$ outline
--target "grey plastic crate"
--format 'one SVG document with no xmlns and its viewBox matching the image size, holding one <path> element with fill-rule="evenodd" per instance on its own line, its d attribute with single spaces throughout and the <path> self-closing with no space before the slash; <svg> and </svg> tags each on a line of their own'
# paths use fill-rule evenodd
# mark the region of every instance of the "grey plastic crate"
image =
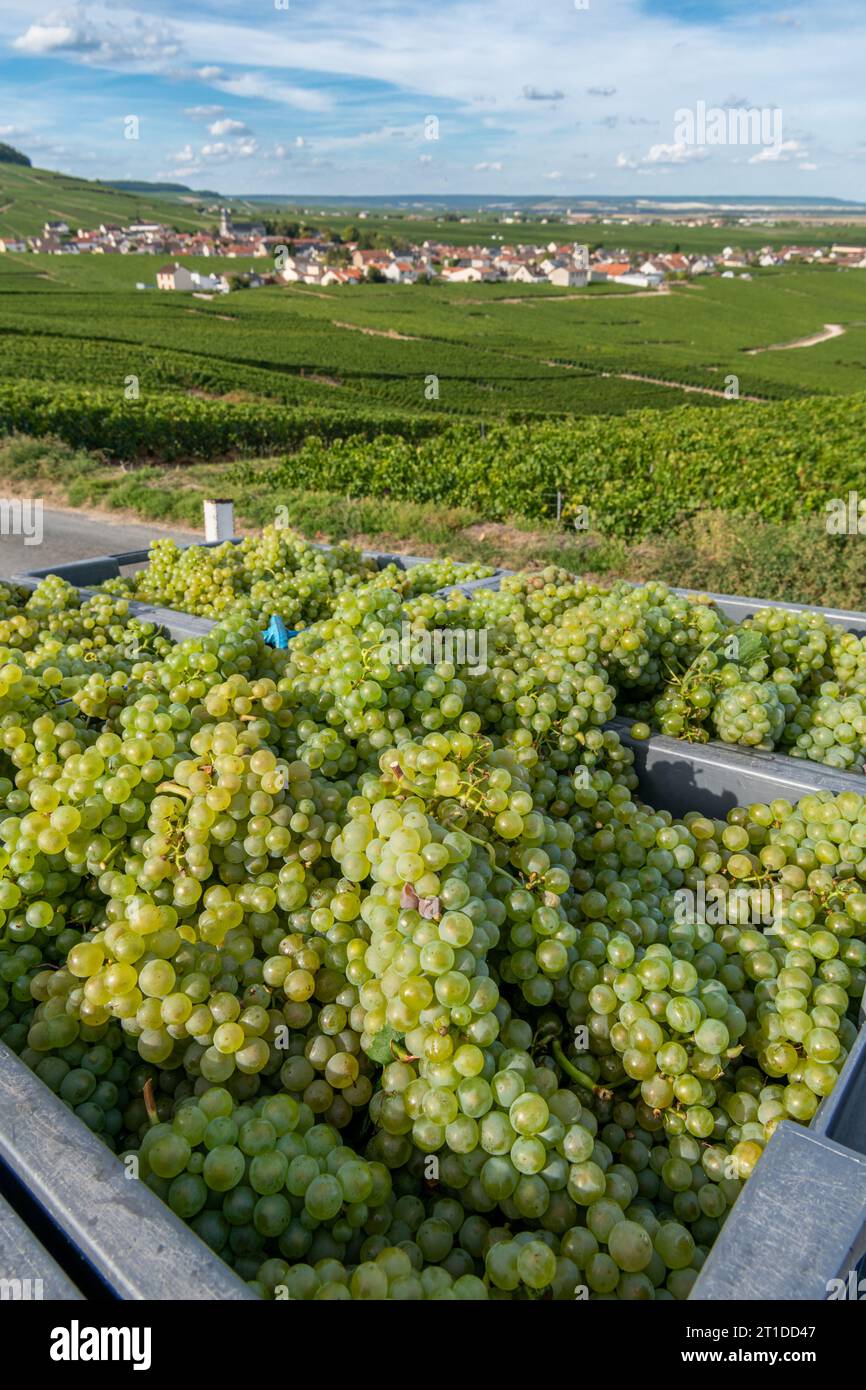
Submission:
<svg viewBox="0 0 866 1390">
<path fill-rule="evenodd" d="M 866 1029 L 862 1027 L 831 1096 L 823 1100 L 808 1130 L 788 1122 L 780 1125 L 713 1247 L 690 1297 L 694 1299 L 826 1299 L 833 1279 L 844 1278 L 866 1252 Z M 627 721 L 616 719 L 611 724 L 634 753 L 641 798 L 678 816 L 691 809 L 722 819 L 733 806 L 782 798 L 793 802 L 814 791 L 864 790 L 861 775 L 835 772 L 818 764 L 711 745 L 691 745 L 659 735 L 645 742 L 629 737 Z"/>
<path fill-rule="evenodd" d="M 866 779 L 863 774 L 839 771 L 820 764 L 775 753 L 749 750 L 719 743 L 693 744 L 656 734 L 644 740 L 631 737 L 629 720 L 617 716 L 608 725 L 635 754 L 635 765 L 650 803 L 680 816 L 696 808 L 709 815 L 723 818 L 733 806 L 782 798 L 795 801 L 806 795 L 824 791 L 837 795 L 846 790 L 866 796 Z"/>
<path fill-rule="evenodd" d="M 89 1267 L 106 1296 L 134 1300 L 226 1300 L 255 1299 L 257 1295 L 140 1180 L 126 1176 L 124 1165 L 10 1050 L 0 1043 L 0 1161 L 19 1183 L 75 1256 Z"/>
<path fill-rule="evenodd" d="M 673 588 L 673 592 L 691 598 L 707 597 L 725 614 L 735 620 L 740 621 L 765 608 L 772 608 L 800 614 L 819 614 L 828 621 L 860 635 L 866 634 L 866 613 L 849 610 L 731 595 L 681 588 Z"/>
<path fill-rule="evenodd" d="M 810 1126 L 810 1130 L 866 1156 L 866 1027 L 862 1027 L 833 1092 L 823 1100 Z"/>
<path fill-rule="evenodd" d="M 54 574 L 79 588 L 88 589 L 120 576 L 122 569 L 145 564 L 149 556 L 149 549 L 143 548 L 127 552 L 111 553 L 73 562 L 30 570 L 19 576 L 13 576 L 8 582 L 21 582 L 23 578 L 39 580 Z M 375 560 L 380 570 L 393 562 L 399 569 L 408 569 L 418 565 L 428 563 L 430 558 L 370 551 L 361 551 L 364 558 Z M 228 542 L 210 542 L 204 541 L 178 542 L 178 548 L 182 550 L 193 548 L 215 548 L 223 544 L 239 544 L 242 538 L 233 536 Z M 310 542 L 313 548 L 325 551 L 335 550 L 336 546 L 322 543 Z"/>
<path fill-rule="evenodd" d="M 498 570 L 493 575 L 463 583 L 456 582 L 435 591 L 435 597 L 444 597 L 456 592 L 468 597 L 480 590 L 498 590 L 501 578 L 510 571 Z"/>
<path fill-rule="evenodd" d="M 779 1127 L 710 1254 L 691 1297 L 698 1299 L 753 1298 L 826 1298 L 828 1280 L 844 1276 L 866 1249 L 866 1034 L 862 1031 L 847 1060 L 834 1093 L 822 1104 L 809 1131 L 787 1122 Z M 14 1057 L 0 1046 L 0 1154 L 86 1254 L 113 1292 L 123 1297 L 175 1297 L 176 1282 L 186 1290 L 193 1279 L 197 1297 L 248 1296 L 249 1291 L 142 1184 L 125 1182 L 115 1157 Z M 859 779 L 809 764 L 793 763 L 799 781 L 785 781 L 768 755 L 739 756 L 659 737 L 653 744 L 626 738 L 635 749 L 642 799 L 676 813 L 692 808 L 720 818 L 736 804 L 782 797 L 792 801 L 826 783 L 829 791 Z M 10 1105 L 21 1119 L 18 1125 L 10 1124 Z M 74 1186 L 67 1178 L 74 1164 Z M 224 1293 L 226 1279 L 234 1293 Z"/>
<path fill-rule="evenodd" d="M 780 1125 L 711 1252 L 691 1295 L 693 1299 L 826 1299 L 830 1280 L 844 1277 L 866 1251 L 866 1034 L 861 1030 L 832 1095 L 823 1102 L 809 1130 L 787 1123 Z M 793 802 L 815 791 L 864 790 L 863 776 L 776 754 L 743 750 L 720 744 L 693 745 L 657 734 L 644 741 L 630 738 L 628 721 L 616 718 L 610 725 L 634 751 L 642 798 L 679 816 L 689 809 L 722 818 L 734 805 L 783 798 Z M 123 1291 L 156 1284 L 152 1269 L 130 1279 L 125 1244 L 107 1216 L 90 1246 L 99 1268 L 110 1270 L 117 1291 L 124 1297 L 171 1297 L 175 1294 Z M 167 1240 L 171 1266 L 176 1268 L 174 1240 L 180 1241 L 184 1250 L 183 1267 L 202 1253 L 209 1262 L 204 1278 L 228 1278 L 241 1293 L 199 1292 L 198 1297 L 249 1296 L 249 1291 L 140 1183 L 138 1200 L 158 1204 L 160 1217 L 169 1218 L 174 1228 Z M 111 1155 L 15 1058 L 11 1059 L 30 1085 L 32 1111 L 52 1109 L 55 1122 L 77 1147 L 86 1140 L 93 1156 L 117 1166 Z M 39 1184 L 46 1184 L 46 1175 L 32 1146 L 27 1145 L 14 1156 L 18 1171 L 29 1184 L 35 1172 Z M 866 615 L 819 610 L 854 631 L 866 630 Z M 57 1196 L 57 1174 L 63 1172 L 62 1156 L 54 1153 L 53 1210 L 66 1220 L 66 1196 Z M 455 587 L 463 592 L 497 588 L 504 571 L 497 576 Z M 742 616 L 764 605 L 758 600 L 730 600 L 744 606 L 730 616 Z M 376 556 L 382 565 L 393 561 L 406 567 L 415 557 Z M 80 1210 L 71 1222 L 77 1238 L 83 1224 Z M 2 1077 L 0 1071 L 0 1131 L 4 1130 Z M 0 1158 L 6 1156 L 0 1132 Z"/>
<path fill-rule="evenodd" d="M 8 582 L 33 590 L 48 575 L 56 575 L 76 587 L 83 597 L 89 597 L 96 588 L 108 580 L 119 577 L 123 568 L 143 563 L 148 559 L 148 550 L 143 549 L 95 557 L 91 559 L 31 571 L 11 577 Z M 191 637 L 205 636 L 215 626 L 215 620 L 195 616 L 182 611 L 133 601 L 130 605 L 130 612 L 142 621 L 155 623 L 165 628 L 173 639 L 179 642 Z M 404 571 L 429 562 L 430 558 L 363 550 L 363 558 L 375 561 L 380 571 L 392 564 Z M 201 542 L 202 547 L 211 548 L 224 542 Z M 317 549 L 332 550 L 337 547 L 314 543 Z M 490 586 L 490 580 L 476 581 L 479 586 Z M 179 543 L 179 548 L 184 549 L 197 543 Z M 231 544 L 239 544 L 239 538 L 232 538 Z"/>
<path fill-rule="evenodd" d="M 777 1129 L 721 1231 L 690 1293 L 691 1301 L 745 1300 L 750 1301 L 825 1301 L 829 1296 L 835 1279 L 846 1281 L 866 1251 L 866 1158 L 821 1135 L 785 1121 Z"/>
<path fill-rule="evenodd" d="M 793 758 L 783 752 L 752 750 L 714 740 L 702 745 L 695 745 L 654 733 L 641 746 L 652 751 L 648 758 L 651 765 L 662 764 L 675 749 L 688 761 L 696 760 L 703 786 L 711 792 L 713 784 L 712 765 L 717 761 L 724 764 L 728 756 L 741 763 L 739 774 L 745 787 L 757 776 L 776 776 L 781 781 L 801 788 L 800 796 L 811 790 L 827 790 L 836 793 L 845 790 L 866 791 L 865 774 L 847 772 L 803 759 Z M 816 613 L 856 634 L 866 634 L 866 613 L 839 609 L 820 608 L 724 595 L 688 589 L 672 589 L 676 593 L 691 597 L 708 597 L 729 616 L 741 620 L 762 608 L 773 607 L 795 612 Z M 482 589 L 498 590 L 501 579 L 515 571 L 500 569 L 493 577 L 437 591 L 437 597 L 456 591 L 468 597 Z M 610 723 L 625 741 L 638 751 L 639 743 L 627 735 L 632 722 L 619 716 Z M 672 790 L 668 808 L 680 815 L 689 807 L 689 803 Z M 737 803 L 729 800 L 724 810 Z"/>
<path fill-rule="evenodd" d="M 772 608 L 794 613 L 818 614 L 828 621 L 859 635 L 866 635 L 866 613 L 854 610 L 803 604 L 760 598 L 715 593 L 711 591 L 669 586 L 673 593 L 695 599 L 708 599 L 725 615 L 739 622 L 762 609 Z M 517 573 L 513 570 L 502 568 L 497 571 L 497 579 Z M 486 581 L 485 587 L 496 587 Z"/>
<path fill-rule="evenodd" d="M 8 1202 L 0 1195 L 0 1283 L 3 1289 L 2 1299 L 78 1301 L 83 1298 L 82 1293 Z"/>
</svg>

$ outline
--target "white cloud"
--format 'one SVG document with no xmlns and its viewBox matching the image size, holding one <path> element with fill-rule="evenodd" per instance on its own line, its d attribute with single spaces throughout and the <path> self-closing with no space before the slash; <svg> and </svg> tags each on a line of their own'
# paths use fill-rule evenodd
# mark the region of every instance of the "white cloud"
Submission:
<svg viewBox="0 0 866 1390">
<path fill-rule="evenodd" d="M 433 160 L 433 156 L 429 154 L 423 154 L 419 156 L 419 163 L 423 165 L 427 165 L 432 164 Z"/>
<path fill-rule="evenodd" d="M 223 112 L 225 108 L 218 104 L 212 104 L 210 105 L 201 105 L 185 108 L 184 114 L 194 120 L 209 120 Z"/>
<path fill-rule="evenodd" d="M 14 40 L 13 47 L 22 52 L 34 54 L 43 54 L 65 49 L 76 49 L 81 45 L 75 29 L 71 25 L 63 24 L 48 25 L 32 24 L 24 34 Z"/>
<path fill-rule="evenodd" d="M 764 147 L 756 154 L 747 161 L 751 165 L 780 162 L 785 164 L 793 159 L 808 159 L 808 152 L 799 141 L 792 139 Z"/>
<path fill-rule="evenodd" d="M 314 90 L 287 84 L 261 73 L 251 72 L 236 74 L 227 74 L 221 69 L 199 69 L 198 75 L 213 85 L 220 91 L 240 98 L 261 99 L 311 112 L 321 112 L 329 109 L 332 103 L 327 94 Z"/>
<path fill-rule="evenodd" d="M 209 125 L 208 129 L 210 134 L 216 136 L 249 134 L 249 128 L 245 122 L 231 118 L 224 118 L 216 121 Z"/>
<path fill-rule="evenodd" d="M 680 165 L 709 158 L 707 151 L 701 147 L 689 145 L 683 143 L 667 144 L 661 143 L 652 146 L 642 161 L 644 165 Z"/>
<path fill-rule="evenodd" d="M 33 56 L 43 56 L 47 54 L 67 55 L 94 66 L 118 66 L 142 64 L 148 67 L 158 67 L 180 54 L 181 48 L 171 25 L 136 13 L 125 13 L 122 24 L 110 19 L 106 12 L 83 8 L 54 11 L 41 22 L 33 22 L 23 34 L 14 39 L 12 46 L 19 52 Z"/>
<path fill-rule="evenodd" d="M 167 156 L 168 161 L 172 164 L 189 164 L 193 162 L 195 157 L 191 144 L 187 143 L 181 150 Z"/>
<path fill-rule="evenodd" d="M 615 168 L 633 170 L 638 168 L 637 161 L 623 152 L 619 152 L 616 157 Z"/>
<path fill-rule="evenodd" d="M 544 176 L 547 180 L 554 181 L 558 181 L 562 179 L 563 176 L 560 170 L 555 170 L 548 173 Z"/>
<path fill-rule="evenodd" d="M 811 172 L 816 171 L 821 167 L 816 163 L 806 161 L 808 162 L 801 162 L 798 166 L 801 170 Z"/>
<path fill-rule="evenodd" d="M 488 162 L 484 162 L 476 163 L 473 167 L 475 172 L 501 172 L 503 167 L 502 162 Z"/>
</svg>

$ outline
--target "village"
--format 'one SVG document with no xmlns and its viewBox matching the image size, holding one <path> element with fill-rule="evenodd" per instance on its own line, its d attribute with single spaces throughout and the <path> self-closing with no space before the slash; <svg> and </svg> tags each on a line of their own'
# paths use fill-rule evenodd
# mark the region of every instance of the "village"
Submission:
<svg viewBox="0 0 866 1390">
<path fill-rule="evenodd" d="M 421 281 L 445 283 L 489 283 L 576 288 L 603 282 L 647 290 L 662 290 L 668 281 L 707 275 L 750 279 L 752 270 L 802 264 L 866 270 L 866 246 L 830 245 L 823 247 L 796 245 L 745 251 L 728 245 L 716 256 L 670 252 L 649 255 L 576 243 L 521 244 L 514 246 L 460 246 L 429 240 L 396 248 L 375 248 L 314 231 L 294 238 L 268 233 L 265 223 L 236 222 L 224 207 L 214 233 L 180 231 L 158 222 L 134 222 L 127 226 L 104 224 L 95 229 L 73 229 L 64 221 L 45 222 L 42 234 L 25 239 L 0 238 L 0 253 L 36 253 L 58 255 L 147 255 L 173 258 L 158 267 L 154 283 L 139 282 L 139 288 L 198 293 L 219 293 L 283 283 L 317 286 L 357 286 L 365 283 L 412 284 Z M 204 272 L 181 265 L 176 256 L 228 259 L 258 259 L 270 263 L 266 269 Z"/>
</svg>

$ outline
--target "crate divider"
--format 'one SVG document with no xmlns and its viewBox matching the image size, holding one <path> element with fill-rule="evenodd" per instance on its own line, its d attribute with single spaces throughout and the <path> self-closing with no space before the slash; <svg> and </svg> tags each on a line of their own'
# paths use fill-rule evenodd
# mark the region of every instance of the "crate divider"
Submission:
<svg viewBox="0 0 866 1390">
<path fill-rule="evenodd" d="M 3 1283 L 4 1290 L 10 1286 L 21 1285 L 12 1294 L 12 1298 L 64 1301 L 78 1301 L 83 1299 L 83 1293 L 47 1250 L 5 1197 L 0 1194 L 0 1279 Z"/>
</svg>

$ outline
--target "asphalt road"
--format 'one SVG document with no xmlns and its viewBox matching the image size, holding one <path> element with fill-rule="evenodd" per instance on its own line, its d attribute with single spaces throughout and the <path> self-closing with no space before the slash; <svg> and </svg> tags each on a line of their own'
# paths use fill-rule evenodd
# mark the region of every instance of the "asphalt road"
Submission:
<svg viewBox="0 0 866 1390">
<path fill-rule="evenodd" d="M 146 548 L 153 539 L 170 536 L 180 541 L 204 540 L 203 534 L 177 528 L 167 528 L 148 523 L 115 522 L 76 511 L 44 508 L 42 514 L 42 543 L 27 543 L 23 535 L 5 534 L 11 527 L 11 517 L 0 509 L 0 578 L 105 554 Z M 24 513 L 25 528 L 33 535 L 38 516 Z"/>
</svg>

